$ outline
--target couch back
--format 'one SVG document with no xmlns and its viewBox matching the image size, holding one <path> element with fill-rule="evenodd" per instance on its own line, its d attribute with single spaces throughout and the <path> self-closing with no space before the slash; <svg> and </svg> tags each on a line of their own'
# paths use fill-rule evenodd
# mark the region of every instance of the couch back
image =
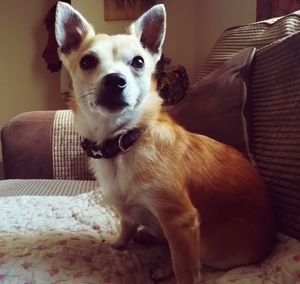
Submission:
<svg viewBox="0 0 300 284">
<path fill-rule="evenodd" d="M 58 111 L 37 111 L 24 113 L 17 116 L 8 123 L 1 131 L 1 138 L 4 164 L 5 178 L 10 179 L 54 179 L 77 180 L 90 180 L 95 179 L 89 170 L 87 157 L 81 148 L 79 143 L 84 139 L 77 134 L 74 125 L 74 114 L 69 110 L 60 110 Z"/>
<path fill-rule="evenodd" d="M 252 71 L 248 83 L 248 92 L 247 113 L 250 131 L 249 136 L 252 155 L 270 193 L 275 211 L 278 229 L 285 233 L 300 239 L 300 63 L 300 10 L 283 17 L 228 29 L 218 39 L 209 56 L 198 75 L 198 80 L 204 77 L 241 49 L 253 46 L 257 48 L 252 67 Z"/>
</svg>

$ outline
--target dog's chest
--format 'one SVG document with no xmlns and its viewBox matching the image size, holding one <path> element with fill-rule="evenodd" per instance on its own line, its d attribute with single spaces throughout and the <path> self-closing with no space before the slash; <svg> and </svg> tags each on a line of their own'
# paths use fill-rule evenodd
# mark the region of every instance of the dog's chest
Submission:
<svg viewBox="0 0 300 284">
<path fill-rule="evenodd" d="M 120 203 L 122 200 L 122 203 L 127 203 L 128 200 L 133 199 L 135 195 L 133 190 L 134 184 L 133 175 L 130 164 L 126 166 L 122 159 L 114 158 L 116 159 L 111 159 L 91 160 L 91 166 L 99 183 L 103 190 L 104 196 L 108 203 Z"/>
<path fill-rule="evenodd" d="M 99 183 L 102 188 L 104 200 L 107 204 L 118 212 L 121 216 L 150 228 L 157 232 L 160 232 L 160 227 L 158 221 L 150 211 L 146 207 L 142 197 L 140 189 L 136 187 L 134 179 L 133 167 L 129 164 L 124 163 L 124 161 L 115 159 L 117 160 L 92 160 L 91 164 Z"/>
</svg>

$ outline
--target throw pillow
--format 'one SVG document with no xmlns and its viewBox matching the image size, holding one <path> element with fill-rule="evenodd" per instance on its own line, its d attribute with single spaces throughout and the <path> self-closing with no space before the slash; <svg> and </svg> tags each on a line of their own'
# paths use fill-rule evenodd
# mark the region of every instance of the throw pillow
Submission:
<svg viewBox="0 0 300 284">
<path fill-rule="evenodd" d="M 244 49 L 225 62 L 218 68 L 200 81 L 194 84 L 186 98 L 180 104 L 170 111 L 172 117 L 181 125 L 189 131 L 205 135 L 224 143 L 232 146 L 239 150 L 249 158 L 251 157 L 249 147 L 247 127 L 247 122 L 245 116 L 245 109 L 247 98 L 247 87 L 245 81 L 248 77 L 251 64 L 256 49 L 252 47 Z"/>
</svg>

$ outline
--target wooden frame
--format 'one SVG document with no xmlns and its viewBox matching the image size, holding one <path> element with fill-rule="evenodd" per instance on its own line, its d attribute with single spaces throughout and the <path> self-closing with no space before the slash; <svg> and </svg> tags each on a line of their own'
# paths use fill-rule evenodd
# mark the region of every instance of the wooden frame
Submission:
<svg viewBox="0 0 300 284">
<path fill-rule="evenodd" d="M 152 7 L 156 2 L 155 0 L 104 0 L 104 10 L 105 20 L 109 21 L 110 20 L 130 20 L 135 19 L 148 9 Z"/>
</svg>

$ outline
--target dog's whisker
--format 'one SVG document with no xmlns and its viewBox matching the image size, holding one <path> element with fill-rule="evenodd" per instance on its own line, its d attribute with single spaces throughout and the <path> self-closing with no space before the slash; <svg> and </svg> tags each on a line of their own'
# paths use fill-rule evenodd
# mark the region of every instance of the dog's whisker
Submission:
<svg viewBox="0 0 300 284">
<path fill-rule="evenodd" d="M 80 96 L 79 97 L 80 100 L 85 98 L 86 97 L 94 94 L 94 92 L 88 92 L 90 93 L 86 93 Z"/>
<path fill-rule="evenodd" d="M 92 86 L 86 87 L 88 86 L 81 86 L 81 87 L 79 86 L 77 90 L 80 94 L 81 93 L 94 92 L 96 90 L 96 86 Z"/>
<path fill-rule="evenodd" d="M 88 91 L 95 91 L 96 89 L 96 87 L 95 86 L 91 87 L 87 87 L 83 86 L 78 88 L 80 89 L 78 90 L 83 91 L 81 90 Z"/>
</svg>

